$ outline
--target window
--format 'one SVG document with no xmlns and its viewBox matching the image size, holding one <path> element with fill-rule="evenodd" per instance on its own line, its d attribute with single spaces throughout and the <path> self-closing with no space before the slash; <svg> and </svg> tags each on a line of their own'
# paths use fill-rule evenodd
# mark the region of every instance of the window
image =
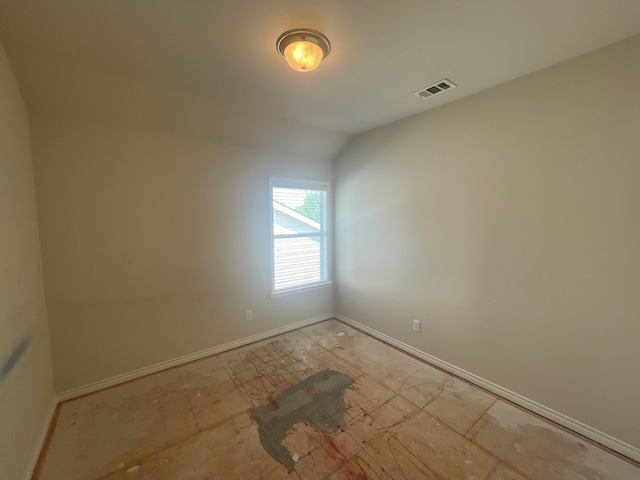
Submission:
<svg viewBox="0 0 640 480">
<path fill-rule="evenodd" d="M 272 231 L 272 294 L 308 287 L 329 283 L 328 258 L 328 220 L 329 184 L 324 182 L 314 182 L 271 178 L 270 182 Z"/>
</svg>

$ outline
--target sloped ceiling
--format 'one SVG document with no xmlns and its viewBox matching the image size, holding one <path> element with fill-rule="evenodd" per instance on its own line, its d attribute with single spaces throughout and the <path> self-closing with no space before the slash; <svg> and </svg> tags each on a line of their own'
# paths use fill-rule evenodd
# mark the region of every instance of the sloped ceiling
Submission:
<svg viewBox="0 0 640 480">
<path fill-rule="evenodd" d="M 321 133 L 316 142 L 330 144 L 327 154 L 339 147 L 349 136 L 434 107 L 606 45 L 640 32 L 640 2 L 636 0 L 324 0 L 196 0 L 176 1 L 140 0 L 0 0 L 0 39 L 9 54 L 30 110 L 62 113 L 138 123 L 166 130 L 202 130 L 205 137 L 226 125 L 224 135 L 241 135 L 260 125 L 269 124 L 298 134 L 299 140 Z M 314 73 L 302 74 L 292 71 L 274 50 L 277 35 L 293 27 L 311 27 L 323 32 L 332 40 L 333 52 Z M 425 101 L 413 96 L 412 92 L 446 77 L 457 83 L 460 87 Z"/>
</svg>

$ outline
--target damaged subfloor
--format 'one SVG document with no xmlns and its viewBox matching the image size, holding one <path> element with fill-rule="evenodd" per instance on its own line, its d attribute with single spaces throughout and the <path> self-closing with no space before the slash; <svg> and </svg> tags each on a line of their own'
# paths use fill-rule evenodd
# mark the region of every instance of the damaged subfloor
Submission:
<svg viewBox="0 0 640 480">
<path fill-rule="evenodd" d="M 330 320 L 63 403 L 39 475 L 40 480 L 226 479 L 277 480 L 349 479 L 600 480 L 639 480 L 640 468 L 456 378 L 446 374 L 338 321 Z"/>
</svg>

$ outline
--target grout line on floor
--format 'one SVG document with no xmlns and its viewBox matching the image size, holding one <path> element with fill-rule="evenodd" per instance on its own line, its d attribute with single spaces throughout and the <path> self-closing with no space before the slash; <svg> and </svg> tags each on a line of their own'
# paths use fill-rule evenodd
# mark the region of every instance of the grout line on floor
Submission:
<svg viewBox="0 0 640 480">
<path fill-rule="evenodd" d="M 467 435 L 480 421 L 486 414 L 489 410 L 498 400 L 498 398 L 494 398 L 493 402 L 489 405 L 473 424 L 464 432 L 463 436 L 468 439 L 471 440 L 471 439 L 467 437 Z"/>
</svg>

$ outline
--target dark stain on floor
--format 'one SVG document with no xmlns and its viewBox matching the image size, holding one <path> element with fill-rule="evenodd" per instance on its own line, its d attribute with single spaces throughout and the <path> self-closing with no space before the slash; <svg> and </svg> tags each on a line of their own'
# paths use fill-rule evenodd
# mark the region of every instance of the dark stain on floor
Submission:
<svg viewBox="0 0 640 480">
<path fill-rule="evenodd" d="M 351 388 L 354 383 L 354 379 L 343 373 L 332 370 L 324 370 L 308 377 L 288 389 L 278 398 L 271 401 L 265 405 L 249 410 L 250 417 L 257 423 L 260 440 L 262 445 L 272 458 L 286 466 L 290 472 L 294 469 L 295 463 L 290 452 L 282 444 L 289 430 L 297 423 L 306 422 L 322 432 L 333 434 L 339 430 L 346 410 L 344 402 L 344 395 L 347 388 Z"/>
</svg>

